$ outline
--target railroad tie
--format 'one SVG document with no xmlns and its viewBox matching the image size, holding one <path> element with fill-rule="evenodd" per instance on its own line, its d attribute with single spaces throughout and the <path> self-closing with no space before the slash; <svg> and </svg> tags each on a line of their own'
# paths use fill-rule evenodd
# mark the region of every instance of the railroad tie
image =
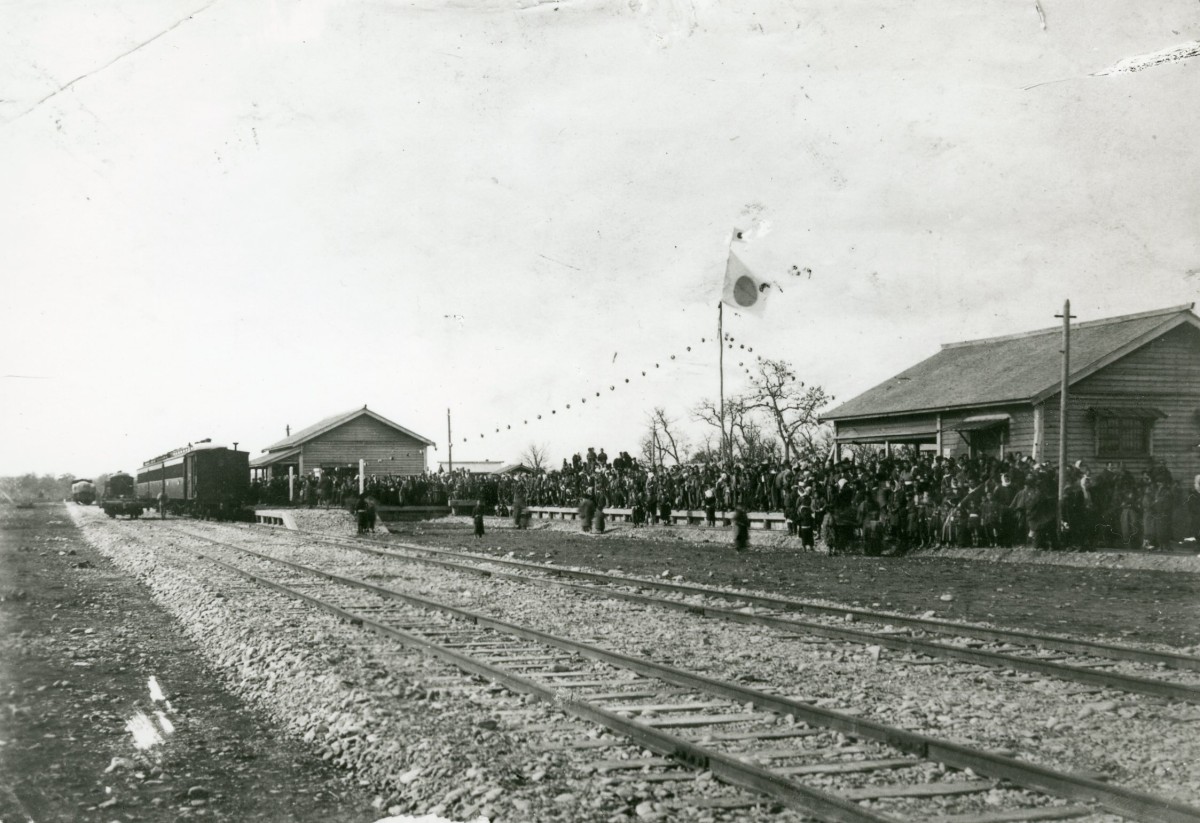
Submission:
<svg viewBox="0 0 1200 823">
<path fill-rule="evenodd" d="M 604 707 L 606 710 L 616 713 L 627 713 L 642 714 L 647 712 L 662 713 L 685 711 L 694 711 L 707 709 L 727 707 L 729 702 L 692 702 L 673 704 L 662 703 L 652 704 L 624 704 Z"/>
<path fill-rule="evenodd" d="M 771 769 L 775 773 L 788 776 L 805 775 L 843 774 L 891 769 L 900 769 L 919 765 L 926 761 L 909 758 L 889 758 L 885 759 L 853 761 L 849 762 L 821 763 L 798 766 L 781 767 Z"/>
<path fill-rule="evenodd" d="M 670 765 L 676 765 L 676 761 L 663 757 L 639 757 L 622 760 L 616 759 L 599 761 L 588 766 L 592 770 L 599 772 L 634 770 L 651 767 Z"/>
<path fill-rule="evenodd" d="M 602 739 L 585 738 L 576 740 L 532 745 L 534 751 L 544 752 L 583 749 L 627 747 L 630 743 L 626 740 L 610 740 Z"/>
<path fill-rule="evenodd" d="M 695 771 L 678 771 L 678 770 L 647 774 L 643 773 L 614 775 L 608 779 L 614 782 L 640 782 L 653 783 L 664 782 L 693 781 L 697 780 L 699 773 Z"/>
<path fill-rule="evenodd" d="M 711 715 L 700 715 L 687 717 L 653 718 L 639 721 L 648 726 L 656 728 L 682 728 L 718 725 L 759 720 L 763 720 L 762 714 L 739 713 L 737 714 Z"/>
<path fill-rule="evenodd" d="M 997 787 L 997 781 L 981 780 L 968 780 L 970 781 L 928 783 L 909 785 L 878 786 L 849 789 L 836 791 L 839 796 L 855 801 L 903 797 L 929 797 L 968 794 L 989 791 Z"/>
<path fill-rule="evenodd" d="M 1024 823 L 1028 821 L 1059 820 L 1089 816 L 1096 813 L 1093 809 L 1077 806 L 1057 806 L 1053 807 L 1040 807 L 996 812 L 974 813 L 942 816 L 931 818 L 927 823 Z"/>
<path fill-rule="evenodd" d="M 596 702 L 619 699 L 642 699 L 686 694 L 693 695 L 694 691 L 683 689 L 656 689 L 654 690 L 632 691 L 618 691 L 583 694 L 578 697 L 586 700 Z"/>
<path fill-rule="evenodd" d="M 828 730 L 810 727 L 795 727 L 788 729 L 773 731 L 729 732 L 715 733 L 709 736 L 713 740 L 718 741 L 765 740 L 781 739 L 811 736 L 829 732 Z"/>
</svg>

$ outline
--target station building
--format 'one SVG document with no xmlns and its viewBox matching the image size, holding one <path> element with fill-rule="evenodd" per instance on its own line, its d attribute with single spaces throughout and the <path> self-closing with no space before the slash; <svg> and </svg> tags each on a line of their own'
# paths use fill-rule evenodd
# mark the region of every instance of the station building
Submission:
<svg viewBox="0 0 1200 823">
<path fill-rule="evenodd" d="M 288 475 L 289 468 L 297 475 L 315 472 L 341 474 L 358 474 L 360 460 L 365 460 L 365 476 L 405 476 L 423 473 L 427 465 L 427 451 L 432 441 L 364 407 L 331 416 L 266 447 L 261 455 L 249 461 L 255 480 Z"/>
<path fill-rule="evenodd" d="M 455 472 L 463 471 L 476 476 L 531 474 L 532 470 L 520 463 L 507 463 L 500 461 L 485 460 L 481 461 L 460 461 L 456 460 L 452 462 L 448 461 L 438 461 L 439 471 L 449 471 L 452 467 Z"/>
<path fill-rule="evenodd" d="M 1062 326 L 1037 331 L 943 345 L 938 353 L 820 416 L 833 424 L 838 451 L 846 444 L 908 445 L 947 456 L 1020 453 L 1040 462 L 1057 462 L 1062 371 Z M 1176 478 L 1189 479 L 1200 472 L 1200 320 L 1189 305 L 1074 324 L 1070 328 L 1070 367 L 1066 421 L 1068 463 L 1083 459 L 1091 463 L 1118 462 L 1135 473 L 1154 463 L 1165 464 Z"/>
</svg>

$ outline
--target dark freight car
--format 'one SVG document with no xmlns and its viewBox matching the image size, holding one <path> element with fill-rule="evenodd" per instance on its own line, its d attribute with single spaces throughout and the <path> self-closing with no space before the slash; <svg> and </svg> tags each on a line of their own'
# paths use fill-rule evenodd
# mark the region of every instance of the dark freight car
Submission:
<svg viewBox="0 0 1200 823">
<path fill-rule="evenodd" d="M 168 512 L 223 519 L 236 519 L 249 494 L 249 453 L 204 441 L 174 450 L 145 462 L 137 474 L 137 495 L 150 505 L 157 505 L 165 499 Z"/>
<path fill-rule="evenodd" d="M 100 506 L 109 517 L 115 517 L 119 514 L 127 515 L 131 518 L 136 518 L 143 513 L 144 507 L 137 497 L 134 478 L 125 472 L 116 472 L 109 477 L 106 483 L 103 495 L 100 501 Z"/>
</svg>

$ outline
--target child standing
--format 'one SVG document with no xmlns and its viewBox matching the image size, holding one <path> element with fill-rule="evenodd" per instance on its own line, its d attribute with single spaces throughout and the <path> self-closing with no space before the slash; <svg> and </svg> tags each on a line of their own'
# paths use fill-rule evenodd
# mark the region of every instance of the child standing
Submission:
<svg viewBox="0 0 1200 823">
<path fill-rule="evenodd" d="M 797 526 L 802 545 L 806 551 L 810 551 L 814 549 L 814 540 L 815 518 L 812 507 L 807 500 L 800 501 L 797 517 Z"/>
</svg>

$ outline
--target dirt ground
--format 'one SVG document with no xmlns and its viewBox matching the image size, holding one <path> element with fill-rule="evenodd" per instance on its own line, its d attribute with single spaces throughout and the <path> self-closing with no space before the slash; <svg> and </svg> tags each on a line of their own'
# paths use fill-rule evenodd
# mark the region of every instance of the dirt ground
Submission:
<svg viewBox="0 0 1200 823">
<path fill-rule="evenodd" d="M 480 551 L 502 556 L 512 552 L 515 558 L 604 571 L 614 569 L 641 576 L 682 575 L 686 582 L 725 587 L 734 586 L 774 592 L 784 596 L 919 614 L 932 610 L 941 618 L 991 622 L 1003 626 L 1107 638 L 1131 643 L 1154 642 L 1181 647 L 1200 646 L 1200 575 L 1169 572 L 1002 563 L 924 555 L 903 557 L 830 556 L 787 548 L 755 547 L 739 556 L 730 544 L 687 542 L 669 537 L 659 540 L 623 537 L 612 531 L 601 536 L 542 529 L 493 528 L 478 540 L 465 525 L 429 521 L 421 523 L 388 523 L 394 539 L 424 545 Z"/>
<path fill-rule="evenodd" d="M 187 818 L 219 820 L 370 821 L 385 816 L 372 808 L 366 788 L 349 785 L 332 767 L 282 735 L 281 730 L 229 694 L 145 588 L 84 544 L 61 504 L 26 510 L 0 506 L 0 735 L 0 821 L 171 821 Z M 668 577 L 721 586 L 743 586 L 809 598 L 1009 625 L 1186 646 L 1200 644 L 1200 575 L 992 563 L 937 557 L 883 558 L 833 557 L 760 547 L 740 556 L 724 545 L 539 531 L 492 530 L 478 542 L 465 524 L 423 524 L 400 527 L 399 539 L 431 545 L 468 548 L 534 560 Z M 137 750 L 128 724 L 141 715 L 163 741 L 146 750 Z M 159 685 L 166 700 L 154 700 L 149 678 Z"/>
<path fill-rule="evenodd" d="M 333 768 L 281 736 L 278 730 L 225 691 L 166 613 L 155 604 L 143 586 L 119 572 L 83 542 L 61 503 L 29 509 L 0 508 L 0 756 L 0 821 L 144 821 L 209 820 L 370 821 L 386 816 L 372 809 L 366 791 L 345 784 Z M 127 724 L 141 713 L 163 742 L 139 751 Z M 154 677 L 165 700 L 152 700 L 149 678 Z"/>
</svg>

